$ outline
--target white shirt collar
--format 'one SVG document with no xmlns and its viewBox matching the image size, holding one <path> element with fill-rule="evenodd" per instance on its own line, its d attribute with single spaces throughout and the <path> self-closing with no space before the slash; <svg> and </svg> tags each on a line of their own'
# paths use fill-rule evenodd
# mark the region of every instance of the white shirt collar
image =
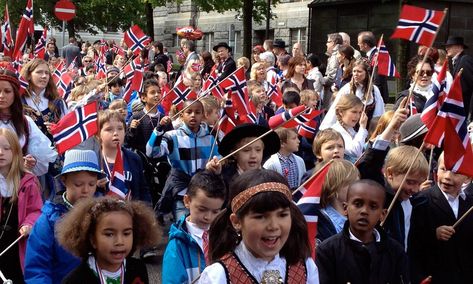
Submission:
<svg viewBox="0 0 473 284">
<path fill-rule="evenodd" d="M 454 197 L 453 195 L 446 193 L 441 190 L 440 190 L 447 200 L 447 201 L 451 202 L 456 201 L 460 196 L 464 201 L 466 197 L 466 195 L 463 189 L 461 189 L 457 197 Z"/>
<path fill-rule="evenodd" d="M 381 241 L 381 237 L 379 232 L 375 229 L 373 229 L 373 233 L 375 238 L 375 242 L 379 242 Z M 349 235 L 350 239 L 358 242 L 363 243 L 363 242 L 356 237 L 351 231 L 349 228 Z"/>
<path fill-rule="evenodd" d="M 1 174 L 0 175 L 0 197 L 11 197 L 13 193 L 13 185 L 9 183 L 8 182 L 5 177 Z"/>
<path fill-rule="evenodd" d="M 376 50 L 376 46 L 371 49 L 366 53 L 367 57 L 370 57 L 372 53 Z"/>
<path fill-rule="evenodd" d="M 186 222 L 186 226 L 188 231 L 188 233 L 201 239 L 202 239 L 202 236 L 205 230 L 199 227 L 194 223 L 191 222 L 187 219 L 190 217 L 187 217 L 185 221 Z"/>
</svg>

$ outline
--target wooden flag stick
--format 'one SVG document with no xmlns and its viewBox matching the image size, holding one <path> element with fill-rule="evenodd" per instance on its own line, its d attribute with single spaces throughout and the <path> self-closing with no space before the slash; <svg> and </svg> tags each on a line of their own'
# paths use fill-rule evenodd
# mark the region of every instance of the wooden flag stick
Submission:
<svg viewBox="0 0 473 284">
<path fill-rule="evenodd" d="M 425 145 L 425 143 L 424 141 L 418 150 L 407 171 L 402 180 L 401 183 L 398 188 L 394 197 L 391 202 L 389 206 L 386 214 L 383 221 L 381 222 L 381 226 L 383 226 L 386 220 L 394 205 L 400 194 L 410 172 L 414 164 Z"/>
<path fill-rule="evenodd" d="M 453 228 L 457 227 L 473 210 L 473 206 L 471 206 L 467 212 L 466 212 L 454 223 Z"/>
<path fill-rule="evenodd" d="M 335 160 L 333 159 L 332 159 L 329 161 L 323 166 L 313 174 L 292 193 L 293 196 L 303 188 L 304 188 L 306 184 L 307 184 L 316 176 L 322 171 Z"/>
<path fill-rule="evenodd" d="M 367 93 L 367 98 L 366 96 L 363 108 L 363 111 L 364 113 L 368 104 L 368 101 L 371 95 L 373 87 L 374 81 L 374 77 L 376 70 L 378 66 L 378 60 L 380 52 L 380 47 L 383 40 L 384 34 L 382 34 L 378 42 L 377 49 L 377 53 L 371 74 L 370 80 L 369 81 Z"/>
<path fill-rule="evenodd" d="M 295 115 L 286 121 L 276 127 L 276 128 L 268 130 L 267 132 L 254 139 L 242 146 L 232 152 L 221 159 L 219 160 L 219 164 L 220 163 L 225 160 L 232 156 L 236 153 L 250 145 L 258 140 L 263 138 L 271 133 L 275 130 L 283 126 L 294 119 L 301 114 L 308 110 L 308 108 L 305 108 L 305 109 L 296 115 Z"/>
<path fill-rule="evenodd" d="M 25 236 L 23 234 L 21 235 L 12 243 L 4 250 L 0 253 L 0 257 L 4 254 L 12 247 L 22 238 Z"/>
<path fill-rule="evenodd" d="M 157 102 L 147 111 L 138 119 L 138 122 L 141 122 L 141 120 L 160 104 L 164 98 L 163 96 L 162 98 L 157 101 L 159 102 Z"/>
<path fill-rule="evenodd" d="M 133 59 L 133 56 L 131 56 L 125 63 L 121 69 L 120 67 L 120 70 L 118 74 L 112 77 L 110 78 L 112 79 L 105 78 L 106 80 L 105 79 L 105 84 L 109 85 L 107 84 L 112 81 L 119 76 L 120 76 L 121 73 L 123 73 L 124 69 L 125 66 L 129 64 L 128 63 Z"/>
<path fill-rule="evenodd" d="M 207 96 L 205 95 L 203 95 L 194 100 L 188 105 L 181 110 L 177 112 L 177 113 L 172 116 L 171 120 L 175 120 L 179 115 L 192 106 L 195 102 L 199 101 L 203 98 Z"/>
<path fill-rule="evenodd" d="M 220 129 L 221 124 L 220 122 L 220 118 L 217 123 L 216 134 L 215 132 L 214 140 L 212 144 L 212 147 L 211 148 L 209 157 L 208 162 L 212 159 L 212 154 L 214 150 L 215 146 L 217 143 L 218 136 Z"/>
<path fill-rule="evenodd" d="M 427 176 L 431 177 L 432 167 L 433 158 L 433 154 L 435 147 L 432 147 L 430 150 L 429 160 L 428 167 L 429 171 L 429 175 Z"/>
</svg>

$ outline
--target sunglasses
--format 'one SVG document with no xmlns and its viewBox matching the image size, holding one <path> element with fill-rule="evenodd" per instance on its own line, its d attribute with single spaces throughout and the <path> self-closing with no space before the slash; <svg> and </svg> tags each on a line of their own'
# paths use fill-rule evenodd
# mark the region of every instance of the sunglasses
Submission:
<svg viewBox="0 0 473 284">
<path fill-rule="evenodd" d="M 433 75 L 433 71 L 431 70 L 419 70 L 421 71 L 417 71 L 419 72 L 419 76 L 425 76 L 423 75 L 429 76 L 429 77 Z"/>
</svg>

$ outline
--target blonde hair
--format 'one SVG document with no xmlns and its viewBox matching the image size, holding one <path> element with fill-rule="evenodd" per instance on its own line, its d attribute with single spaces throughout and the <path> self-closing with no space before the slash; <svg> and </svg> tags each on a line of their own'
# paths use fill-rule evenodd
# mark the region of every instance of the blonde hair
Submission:
<svg viewBox="0 0 473 284">
<path fill-rule="evenodd" d="M 202 102 L 204 109 L 204 113 L 206 116 L 210 114 L 214 109 L 220 109 L 219 104 L 215 97 L 211 96 L 207 96 L 199 100 Z"/>
<path fill-rule="evenodd" d="M 8 183 L 13 185 L 13 193 L 11 199 L 11 203 L 16 203 L 18 199 L 18 195 L 20 184 L 21 177 L 25 172 L 23 160 L 23 155 L 21 147 L 18 139 L 16 133 L 14 133 L 10 130 L 6 128 L 0 128 L 0 136 L 5 137 L 10 146 L 12 153 L 12 161 L 8 172 L 5 178 Z"/>
<path fill-rule="evenodd" d="M 324 208 L 332 203 L 338 196 L 339 191 L 344 187 L 349 185 L 353 182 L 359 179 L 360 174 L 357 168 L 350 162 L 346 160 L 342 159 L 337 159 L 332 162 L 328 171 L 326 175 L 325 180 L 322 186 L 321 205 Z"/>
<path fill-rule="evenodd" d="M 281 144 L 284 143 L 286 143 L 289 137 L 289 134 L 292 133 L 296 134 L 297 136 L 297 132 L 295 128 L 291 128 L 279 127 L 281 128 L 277 128 L 275 131 L 279 138 L 281 142 Z"/>
<path fill-rule="evenodd" d="M 412 163 L 411 173 L 428 177 L 429 169 L 428 161 L 426 159 L 423 154 L 417 155 L 418 148 L 411 146 L 403 145 L 390 150 L 387 156 L 384 168 L 386 169 L 390 168 L 396 174 L 403 174 L 407 173 L 409 167 Z"/>
<path fill-rule="evenodd" d="M 301 104 L 305 104 L 304 105 L 309 101 L 311 97 L 315 97 L 318 100 L 320 100 L 320 96 L 319 95 L 316 91 L 309 89 L 304 89 L 299 93 L 301 100 Z"/>
<path fill-rule="evenodd" d="M 126 109 L 127 107 L 127 103 L 122 99 L 116 99 L 112 101 L 109 106 L 109 109 L 112 110 Z"/>
<path fill-rule="evenodd" d="M 341 96 L 341 97 L 335 108 L 335 111 L 337 119 L 340 123 L 342 119 L 341 114 L 342 113 L 348 110 L 358 106 L 363 106 L 363 103 L 357 96 L 349 94 L 350 95 L 345 95 Z"/>
<path fill-rule="evenodd" d="M 239 59 L 238 57 L 237 64 L 237 68 L 241 67 L 242 65 L 246 71 L 247 70 L 250 68 L 250 62 L 248 58 L 246 57 L 240 57 Z"/>
<path fill-rule="evenodd" d="M 68 101 L 75 101 L 81 96 L 87 95 L 89 93 L 102 83 L 98 80 L 91 80 L 72 89 Z"/>
<path fill-rule="evenodd" d="M 318 132 L 313 142 L 313 146 L 312 149 L 315 156 L 321 156 L 321 151 L 322 145 L 330 141 L 335 141 L 339 140 L 343 141 L 343 144 L 345 148 L 344 140 L 341 134 L 335 130 L 331 128 L 327 128 Z"/>
<path fill-rule="evenodd" d="M 125 119 L 119 111 L 107 109 L 108 110 L 101 111 L 99 112 L 98 117 L 99 129 L 97 134 L 100 138 L 100 133 L 105 123 L 109 122 L 112 120 L 116 120 L 122 123 L 126 130 L 126 124 Z"/>
<path fill-rule="evenodd" d="M 257 69 L 261 67 L 262 67 L 266 70 L 264 62 L 257 62 L 253 64 L 251 68 L 250 77 L 251 80 L 257 80 Z"/>
<path fill-rule="evenodd" d="M 376 139 L 376 137 L 382 133 L 387 127 L 389 124 L 389 123 L 394 115 L 395 112 L 392 110 L 388 111 L 387 111 L 378 119 L 375 130 L 372 133 L 370 137 L 370 140 Z"/>
</svg>

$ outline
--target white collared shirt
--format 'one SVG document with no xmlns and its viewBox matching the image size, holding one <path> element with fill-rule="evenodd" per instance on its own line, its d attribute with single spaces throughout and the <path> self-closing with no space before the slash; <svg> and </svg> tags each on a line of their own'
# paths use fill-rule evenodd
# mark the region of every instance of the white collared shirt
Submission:
<svg viewBox="0 0 473 284">
<path fill-rule="evenodd" d="M 366 55 L 369 59 L 371 55 L 376 49 L 376 46 L 374 47 L 367 52 Z"/>
<path fill-rule="evenodd" d="M 403 210 L 404 218 L 404 226 L 405 230 L 404 235 L 404 248 L 407 253 L 407 248 L 408 236 L 410 228 L 410 220 L 412 212 L 412 205 L 409 198 L 406 200 L 402 201 L 401 204 Z"/>
<path fill-rule="evenodd" d="M 375 242 L 379 242 L 381 241 L 381 237 L 379 232 L 375 229 L 373 229 L 373 234 L 375 238 Z M 362 243 L 364 243 L 360 240 L 352 233 L 350 229 L 349 230 L 349 235 L 350 239 L 358 242 Z"/>
<path fill-rule="evenodd" d="M 202 250 L 203 252 L 203 234 L 205 230 L 201 228 L 199 228 L 196 224 L 189 221 L 188 218 L 190 217 L 187 217 L 185 221 L 186 223 L 187 230 L 188 232 L 191 236 L 197 243 Z"/>
<path fill-rule="evenodd" d="M 455 218 L 458 218 L 459 202 L 459 198 L 461 197 L 464 201 L 466 197 L 466 196 L 463 190 L 460 190 L 460 193 L 455 197 L 449 194 L 444 192 L 441 189 L 442 194 L 444 195 L 452 210 L 455 216 Z"/>
</svg>

